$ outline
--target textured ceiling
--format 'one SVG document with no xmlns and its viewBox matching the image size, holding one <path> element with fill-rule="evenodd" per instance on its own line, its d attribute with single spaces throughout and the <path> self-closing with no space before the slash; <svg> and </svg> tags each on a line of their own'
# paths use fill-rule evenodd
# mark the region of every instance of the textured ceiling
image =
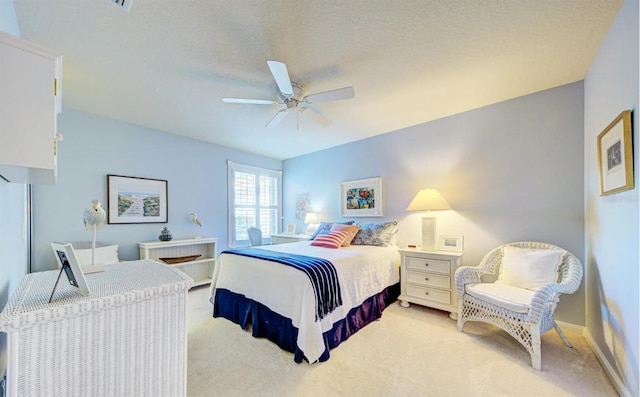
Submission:
<svg viewBox="0 0 640 397">
<path fill-rule="evenodd" d="M 134 0 L 129 14 L 103 0 L 13 0 L 22 37 L 63 53 L 63 106 L 279 159 L 292 157 L 395 130 L 583 79 L 624 0 L 465 0 L 433 1 L 385 0 L 242 0 Z M 307 94 L 353 85 L 356 98 L 317 105 L 332 122 L 328 127 L 317 121 L 310 110 L 300 115 L 296 130 L 296 116 L 289 116 L 275 129 L 263 128 L 281 105 L 222 104 L 221 97 L 275 99 L 278 90 L 265 61 L 276 60 L 286 63 L 292 81 L 303 84 Z"/>
</svg>

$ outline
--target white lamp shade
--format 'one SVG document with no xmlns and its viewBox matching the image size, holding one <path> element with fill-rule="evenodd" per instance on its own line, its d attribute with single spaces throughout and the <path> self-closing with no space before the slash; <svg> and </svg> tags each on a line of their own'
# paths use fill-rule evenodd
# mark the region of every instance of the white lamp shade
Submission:
<svg viewBox="0 0 640 397">
<path fill-rule="evenodd" d="M 452 209 L 439 192 L 435 189 L 428 188 L 419 191 L 407 208 L 407 211 L 428 211 L 447 210 Z M 422 250 L 431 251 L 436 250 L 436 217 L 427 216 L 422 218 Z"/>
<path fill-rule="evenodd" d="M 310 213 L 306 213 L 304 221 L 304 223 L 310 224 L 309 223 L 314 224 L 312 223 L 317 223 L 317 217 L 316 213 L 314 213 L 308 212 Z"/>
<path fill-rule="evenodd" d="M 444 210 L 448 210 L 452 208 L 449 205 L 439 192 L 435 189 L 428 188 L 419 191 L 407 208 L 407 211 L 423 211 Z"/>
</svg>

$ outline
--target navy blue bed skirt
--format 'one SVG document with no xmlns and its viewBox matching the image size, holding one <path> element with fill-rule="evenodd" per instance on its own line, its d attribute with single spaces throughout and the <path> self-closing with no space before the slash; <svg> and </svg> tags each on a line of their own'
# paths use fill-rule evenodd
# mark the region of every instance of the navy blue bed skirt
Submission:
<svg viewBox="0 0 640 397">
<path fill-rule="evenodd" d="M 251 323 L 253 336 L 266 338 L 278 345 L 281 349 L 294 353 L 294 362 L 301 363 L 306 357 L 296 344 L 298 329 L 294 327 L 291 320 L 270 310 L 265 305 L 247 298 L 243 295 L 235 293 L 225 289 L 216 289 L 213 310 L 213 317 L 223 317 L 239 325 L 244 329 Z M 330 356 L 329 350 L 336 347 L 356 332 L 371 322 L 380 318 L 385 308 L 397 300 L 400 292 L 400 287 L 398 283 L 367 299 L 361 305 L 350 310 L 345 318 L 335 323 L 332 329 L 323 333 L 325 349 L 319 360 L 320 362 L 328 360 Z"/>
</svg>

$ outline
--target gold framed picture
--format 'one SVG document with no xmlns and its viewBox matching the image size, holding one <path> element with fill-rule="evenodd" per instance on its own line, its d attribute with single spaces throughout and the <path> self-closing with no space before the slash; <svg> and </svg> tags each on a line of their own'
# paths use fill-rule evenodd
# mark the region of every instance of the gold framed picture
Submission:
<svg viewBox="0 0 640 397">
<path fill-rule="evenodd" d="M 631 115 L 631 110 L 625 110 L 612 121 L 597 137 L 597 146 L 599 170 L 600 182 L 600 196 L 613 194 L 634 188 L 633 161 Z"/>
</svg>

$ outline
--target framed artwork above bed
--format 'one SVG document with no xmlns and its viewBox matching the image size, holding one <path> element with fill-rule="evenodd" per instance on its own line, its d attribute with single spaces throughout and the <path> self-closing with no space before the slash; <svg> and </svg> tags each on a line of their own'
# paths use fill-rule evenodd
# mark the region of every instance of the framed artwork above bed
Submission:
<svg viewBox="0 0 640 397">
<path fill-rule="evenodd" d="M 376 178 L 372 178 L 352 181 L 342 182 L 340 186 L 341 214 L 342 217 L 372 217 L 383 216 L 382 180 L 381 176 Z"/>
</svg>

